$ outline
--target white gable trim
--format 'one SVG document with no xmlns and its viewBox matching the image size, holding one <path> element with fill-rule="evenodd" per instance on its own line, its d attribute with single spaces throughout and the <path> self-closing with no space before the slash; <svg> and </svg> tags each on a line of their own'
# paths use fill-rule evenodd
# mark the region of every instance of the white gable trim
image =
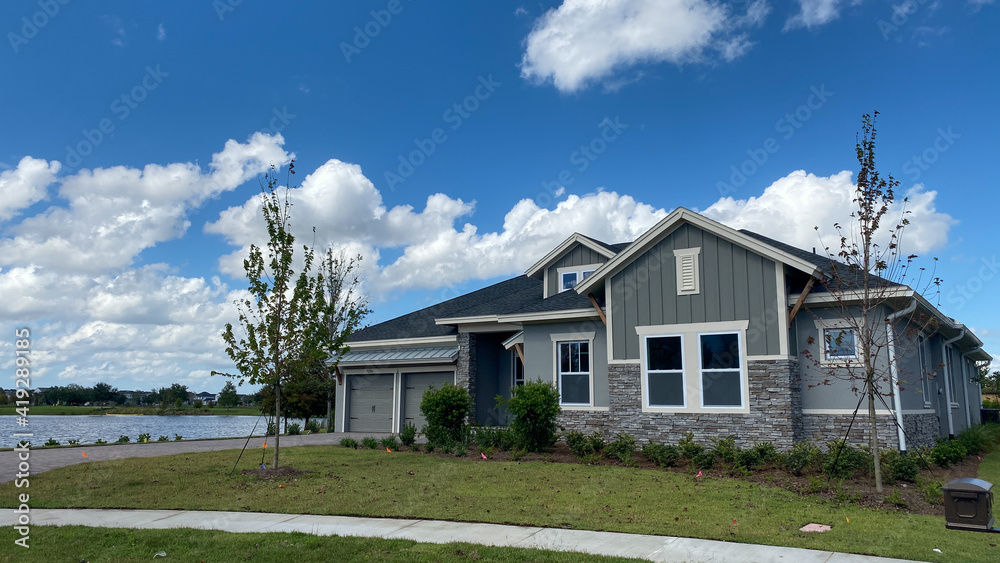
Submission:
<svg viewBox="0 0 1000 563">
<path fill-rule="evenodd" d="M 532 266 L 525 272 L 528 277 L 532 277 L 544 270 L 554 262 L 560 258 L 576 244 L 581 244 L 611 260 L 615 255 L 612 251 L 596 243 L 590 238 L 578 233 L 574 233 Z"/>
<path fill-rule="evenodd" d="M 625 249 L 612 258 L 585 280 L 576 286 L 577 293 L 584 294 L 590 292 L 600 282 L 619 271 L 648 249 L 682 222 L 686 222 L 692 225 L 759 254 L 776 262 L 788 265 L 811 275 L 819 276 L 822 270 L 816 265 L 766 244 L 727 226 L 684 208 L 679 207 L 637 239 Z"/>
</svg>

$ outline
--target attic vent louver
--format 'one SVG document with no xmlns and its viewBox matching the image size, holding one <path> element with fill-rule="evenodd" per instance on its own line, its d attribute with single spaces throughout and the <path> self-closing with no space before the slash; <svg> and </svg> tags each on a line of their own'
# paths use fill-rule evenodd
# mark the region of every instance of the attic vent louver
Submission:
<svg viewBox="0 0 1000 563">
<path fill-rule="evenodd" d="M 678 295 L 692 295 L 700 293 L 699 256 L 700 252 L 700 248 L 678 249 L 674 250 L 677 285 L 677 291 Z"/>
</svg>

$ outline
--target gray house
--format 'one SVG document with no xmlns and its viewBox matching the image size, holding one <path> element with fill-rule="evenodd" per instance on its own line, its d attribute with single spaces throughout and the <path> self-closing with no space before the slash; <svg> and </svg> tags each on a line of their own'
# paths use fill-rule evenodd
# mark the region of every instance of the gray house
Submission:
<svg viewBox="0 0 1000 563">
<path fill-rule="evenodd" d="M 550 381 L 559 389 L 562 409 L 559 422 L 566 429 L 634 434 L 640 441 L 674 442 L 689 430 L 700 440 L 735 434 L 742 445 L 769 440 L 783 450 L 800 440 L 826 441 L 845 434 L 859 401 L 858 384 L 845 376 L 860 362 L 856 332 L 844 323 L 844 307 L 834 307 L 838 294 L 824 284 L 831 267 L 830 259 L 747 231 L 738 231 L 680 207 L 632 243 L 608 244 L 575 233 L 529 268 L 523 275 L 355 332 L 349 343 L 351 349 L 339 359 L 336 431 L 397 432 L 408 422 L 423 427 L 419 406 L 424 390 L 448 382 L 467 388 L 475 403 L 474 421 L 484 425 L 510 422 L 495 400 L 526 380 Z M 974 379 L 978 363 L 991 360 L 977 337 L 905 285 L 891 285 L 889 303 L 872 320 L 887 344 L 876 360 L 888 376 L 879 382 L 885 399 L 878 406 L 880 442 L 901 450 L 952 435 L 979 422 L 980 390 Z M 867 441 L 867 426 L 861 418 L 852 426 L 851 441 Z"/>
</svg>

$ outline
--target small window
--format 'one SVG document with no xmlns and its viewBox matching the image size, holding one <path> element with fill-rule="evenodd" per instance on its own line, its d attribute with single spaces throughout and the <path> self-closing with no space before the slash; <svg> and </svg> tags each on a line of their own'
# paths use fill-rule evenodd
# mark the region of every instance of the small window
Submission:
<svg viewBox="0 0 1000 563">
<path fill-rule="evenodd" d="M 524 366 L 519 355 L 515 350 L 511 350 L 512 358 L 512 387 L 524 386 Z"/>
<path fill-rule="evenodd" d="M 950 400 L 953 404 L 958 402 L 955 385 L 956 375 L 955 370 L 961 368 L 954 361 L 954 350 L 950 345 L 946 349 L 947 362 L 948 366 L 946 371 L 950 396 Z"/>
<path fill-rule="evenodd" d="M 851 360 L 858 358 L 856 336 L 855 330 L 851 328 L 824 328 L 823 332 L 825 347 L 825 358 L 828 361 Z"/>
<path fill-rule="evenodd" d="M 559 382 L 560 402 L 564 405 L 590 405 L 590 358 L 588 341 L 576 341 L 572 342 L 559 342 L 557 347 L 559 356 Z"/>
<path fill-rule="evenodd" d="M 739 333 L 720 333 L 718 334 L 700 334 L 700 357 L 702 396 L 702 407 L 742 407 L 742 372 Z"/>
<path fill-rule="evenodd" d="M 586 279 L 588 277 L 596 271 L 593 269 L 589 269 L 591 270 L 586 270 L 582 271 L 582 279 L 581 281 Z"/>
<path fill-rule="evenodd" d="M 649 406 L 660 407 L 685 407 L 685 390 L 683 372 L 683 342 L 681 336 L 664 336 L 646 338 L 647 353 L 646 357 L 648 401 Z"/>
<path fill-rule="evenodd" d="M 562 274 L 561 281 L 561 291 L 565 291 L 573 288 L 577 284 L 578 280 L 578 272 L 566 272 Z"/>
<path fill-rule="evenodd" d="M 930 383 L 930 375 L 928 372 L 928 366 L 926 344 L 924 336 L 918 336 L 918 351 L 919 371 L 922 395 L 925 405 L 929 405 L 932 399 Z"/>
</svg>

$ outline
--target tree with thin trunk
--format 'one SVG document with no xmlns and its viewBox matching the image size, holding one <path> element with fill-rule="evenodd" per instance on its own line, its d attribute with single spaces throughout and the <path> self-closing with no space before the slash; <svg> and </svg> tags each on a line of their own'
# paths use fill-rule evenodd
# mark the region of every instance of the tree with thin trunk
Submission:
<svg viewBox="0 0 1000 563">
<path fill-rule="evenodd" d="M 839 323 L 837 328 L 822 331 L 819 358 L 805 353 L 827 376 L 820 384 L 829 384 L 834 380 L 848 380 L 859 399 L 858 408 L 867 399 L 870 447 L 874 462 L 874 477 L 877 491 L 882 492 L 882 482 L 875 403 L 883 404 L 890 411 L 886 398 L 900 392 L 901 382 L 892 372 L 892 364 L 904 355 L 907 342 L 916 342 L 915 333 L 933 323 L 933 318 L 916 313 L 896 320 L 889 315 L 904 307 L 898 292 L 909 280 L 921 292 L 940 285 L 940 278 L 923 279 L 923 268 L 917 276 L 909 274 L 916 255 L 904 253 L 901 246 L 904 229 L 909 223 L 905 197 L 900 208 L 893 208 L 898 181 L 891 175 L 882 176 L 876 166 L 876 119 L 878 112 L 863 115 L 861 136 L 856 142 L 856 154 L 859 166 L 850 225 L 834 224 L 840 242 L 834 249 L 824 247 L 831 262 L 822 283 L 835 301 L 828 308 Z M 900 215 L 895 225 L 882 226 L 887 214 L 898 211 Z M 893 340 L 899 324 L 912 338 Z"/>
<path fill-rule="evenodd" d="M 276 167 L 272 166 L 262 185 L 261 204 L 269 238 L 265 250 L 253 244 L 243 265 L 249 281 L 249 297 L 236 301 L 242 333 L 238 337 L 231 323 L 227 323 L 222 336 L 227 345 L 226 351 L 239 371 L 235 374 L 212 372 L 252 384 L 270 386 L 274 394 L 275 429 L 273 470 L 279 467 L 281 402 L 282 385 L 324 360 L 331 346 L 331 336 L 327 329 L 326 321 L 333 312 L 324 294 L 325 280 L 321 272 L 313 275 L 314 251 L 304 245 L 301 270 L 296 276 L 294 259 L 295 239 L 291 231 L 288 189 L 277 187 Z M 289 166 L 288 173 L 294 175 L 294 160 Z"/>
</svg>

